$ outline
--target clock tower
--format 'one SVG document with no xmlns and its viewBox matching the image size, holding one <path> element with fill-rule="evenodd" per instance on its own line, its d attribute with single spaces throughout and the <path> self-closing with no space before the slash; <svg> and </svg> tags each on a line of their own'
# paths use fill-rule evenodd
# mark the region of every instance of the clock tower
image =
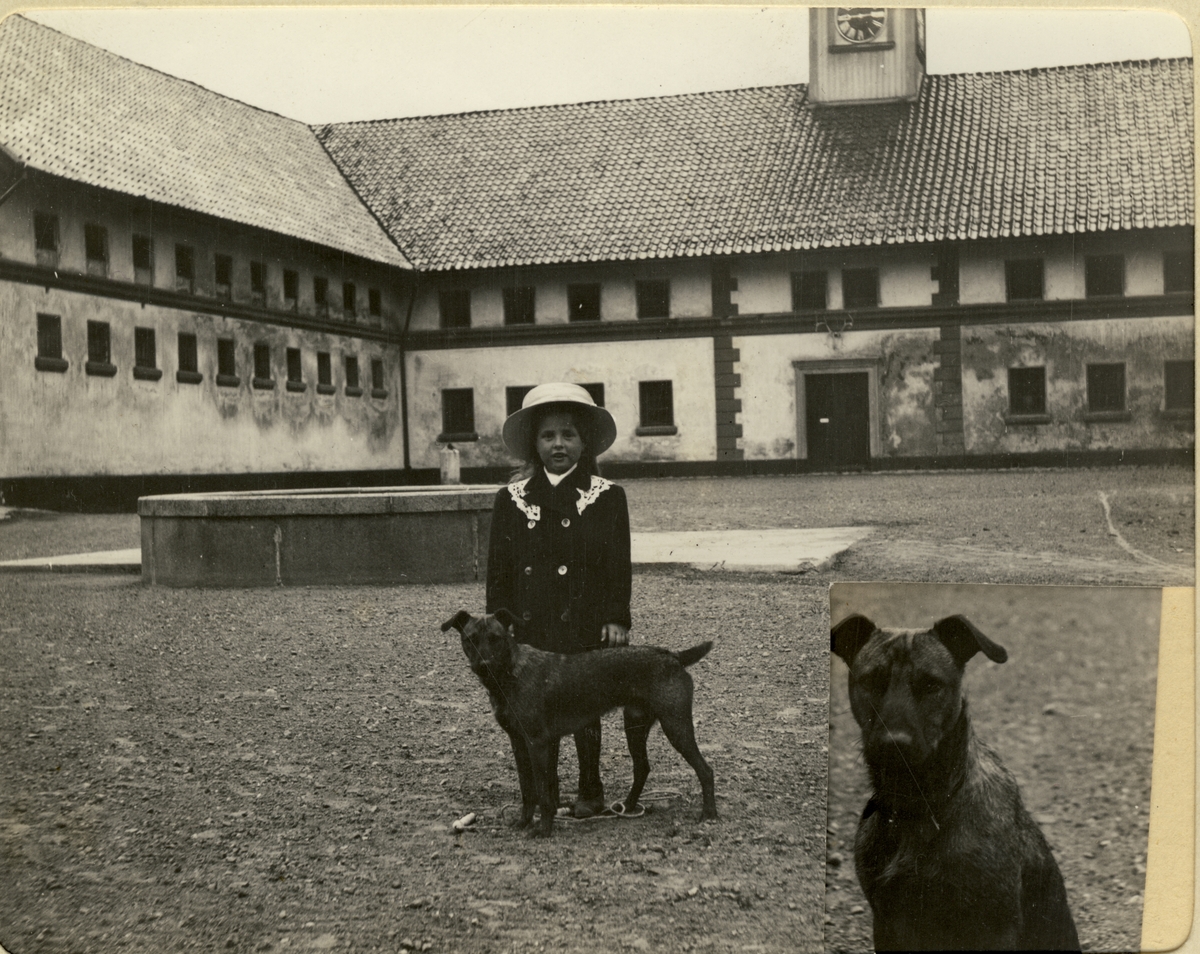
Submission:
<svg viewBox="0 0 1200 954">
<path fill-rule="evenodd" d="M 815 105 L 863 104 L 913 100 L 917 97 L 925 70 L 925 14 L 923 9 L 903 8 L 811 8 L 810 13 L 810 69 L 807 100 Z"/>
</svg>

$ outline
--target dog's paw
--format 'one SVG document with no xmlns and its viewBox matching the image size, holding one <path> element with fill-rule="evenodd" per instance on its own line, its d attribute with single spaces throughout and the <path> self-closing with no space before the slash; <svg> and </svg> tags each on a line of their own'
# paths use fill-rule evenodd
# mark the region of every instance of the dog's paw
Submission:
<svg viewBox="0 0 1200 954">
<path fill-rule="evenodd" d="M 710 810 L 706 809 L 702 811 L 699 820 L 701 822 L 712 821 L 714 822 L 719 820 L 718 812 L 714 809 Z"/>
<path fill-rule="evenodd" d="M 543 816 L 539 817 L 537 822 L 530 827 L 527 834 L 532 838 L 545 838 L 550 836 L 552 832 L 553 820 L 553 816 Z"/>
</svg>

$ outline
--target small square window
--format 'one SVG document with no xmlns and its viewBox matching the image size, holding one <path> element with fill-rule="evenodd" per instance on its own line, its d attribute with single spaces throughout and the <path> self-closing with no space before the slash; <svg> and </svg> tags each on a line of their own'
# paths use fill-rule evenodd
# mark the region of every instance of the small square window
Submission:
<svg viewBox="0 0 1200 954">
<path fill-rule="evenodd" d="M 197 336 L 193 333 L 178 333 L 178 367 L 180 371 L 198 372 L 198 359 Z"/>
<path fill-rule="evenodd" d="M 175 260 L 176 290 L 191 293 L 194 289 L 195 274 L 194 259 L 194 249 L 190 246 L 178 244 L 175 247 Z"/>
<path fill-rule="evenodd" d="M 1045 371 L 1044 367 L 1008 368 L 1009 406 L 1009 414 L 1016 416 L 1046 415 Z"/>
<path fill-rule="evenodd" d="M 512 386 L 506 387 L 505 393 L 506 401 L 506 416 L 509 416 L 521 409 L 524 398 L 529 391 L 533 389 L 534 385 L 524 385 L 520 386 Z"/>
<path fill-rule="evenodd" d="M 644 433 L 649 429 L 652 433 L 661 429 L 674 427 L 673 406 L 673 389 L 671 381 L 644 381 L 639 383 L 640 433 Z"/>
<path fill-rule="evenodd" d="M 359 368 L 357 356 L 344 356 L 345 388 L 347 395 L 352 396 L 361 396 L 362 392 L 359 376 Z"/>
<path fill-rule="evenodd" d="M 111 331 L 109 322 L 87 321 L 88 359 L 84 369 L 89 375 L 111 376 L 116 373 L 116 368 L 111 362 Z"/>
<path fill-rule="evenodd" d="M 567 285 L 568 305 L 568 316 L 570 321 L 599 321 L 601 317 L 601 286 L 597 283 L 583 283 Z"/>
<path fill-rule="evenodd" d="M 1110 364 L 1088 364 L 1086 370 L 1088 411 L 1094 413 L 1120 412 L 1125 410 L 1125 366 L 1122 362 Z"/>
<path fill-rule="evenodd" d="M 1194 413 L 1195 407 L 1195 360 L 1178 360 L 1176 361 L 1166 361 L 1164 367 L 1164 410 Z"/>
<path fill-rule="evenodd" d="M 1085 297 L 1119 296 L 1124 294 L 1125 276 L 1125 261 L 1123 255 L 1102 255 L 1085 257 Z"/>
<path fill-rule="evenodd" d="M 51 253 L 57 253 L 59 248 L 59 233 L 58 216 L 40 212 L 34 214 L 34 226 L 35 246 L 36 252 Z"/>
<path fill-rule="evenodd" d="M 827 271 L 803 271 L 792 273 L 791 278 L 792 300 L 792 311 L 815 310 L 825 310 L 828 306 L 827 298 L 828 280 Z"/>
<path fill-rule="evenodd" d="M 368 311 L 370 316 L 375 317 L 382 317 L 382 300 L 380 290 L 376 288 L 368 288 Z"/>
<path fill-rule="evenodd" d="M 333 393 L 332 380 L 331 357 L 329 352 L 317 352 L 318 389 L 323 389 L 328 388 L 330 391 L 322 393 Z"/>
<path fill-rule="evenodd" d="M 352 317 L 356 314 L 357 308 L 357 297 L 355 284 L 351 282 L 345 282 L 343 285 L 343 310 L 346 317 Z"/>
<path fill-rule="evenodd" d="M 85 223 L 84 229 L 86 266 L 88 275 L 106 276 L 108 271 L 108 242 L 107 229 L 99 224 Z"/>
<path fill-rule="evenodd" d="M 283 293 L 286 306 L 294 310 L 297 306 L 298 296 L 298 286 L 299 280 L 297 271 L 284 269 L 283 274 Z"/>
<path fill-rule="evenodd" d="M 231 298 L 232 280 L 232 256 L 217 253 L 214 257 L 214 275 L 217 295 L 227 299 Z"/>
<path fill-rule="evenodd" d="M 287 348 L 285 353 L 287 370 L 286 389 L 291 392 L 304 391 L 306 386 L 302 379 L 302 362 L 300 348 Z"/>
<path fill-rule="evenodd" d="M 1194 264 L 1193 249 L 1186 249 L 1167 250 L 1163 252 L 1164 293 L 1190 292 L 1194 291 Z"/>
<path fill-rule="evenodd" d="M 469 289 L 441 289 L 439 293 L 439 308 L 440 324 L 443 329 L 456 328 L 467 328 L 471 326 L 471 302 Z"/>
<path fill-rule="evenodd" d="M 156 336 L 155 329 L 137 327 L 135 331 L 135 367 L 153 369 L 157 367 L 156 344 Z"/>
<path fill-rule="evenodd" d="M 135 234 L 132 237 L 132 255 L 135 274 L 135 281 L 140 284 L 153 285 L 153 243 L 151 238 L 145 235 Z"/>
<path fill-rule="evenodd" d="M 1033 259 L 1009 260 L 1005 262 L 1006 288 L 1006 297 L 1008 301 L 1027 300 L 1041 300 L 1044 296 L 1044 264 L 1041 258 Z"/>
<path fill-rule="evenodd" d="M 475 434 L 473 389 L 469 388 L 442 390 L 442 433 L 437 439 L 442 440 L 465 440 L 474 439 Z"/>
<path fill-rule="evenodd" d="M 848 268 L 842 270 L 843 308 L 856 308 L 872 308 L 879 306 L 879 285 L 878 268 Z"/>
<path fill-rule="evenodd" d="M 219 339 L 217 343 L 218 371 L 218 383 L 221 383 L 221 378 L 234 378 L 236 383 L 237 370 L 236 363 L 236 348 L 234 339 Z M 269 350 L 267 356 L 267 369 L 269 377 Z"/>
<path fill-rule="evenodd" d="M 605 391 L 604 384 L 600 383 L 588 383 L 580 385 L 589 393 L 597 407 L 605 407 Z"/>
<path fill-rule="evenodd" d="M 265 267 L 263 263 L 259 261 L 250 261 L 250 288 L 252 296 L 260 302 L 265 296 Z"/>
<path fill-rule="evenodd" d="M 372 398 L 386 398 L 388 394 L 384 380 L 384 365 L 382 359 L 371 359 L 372 393 Z"/>
<path fill-rule="evenodd" d="M 523 325 L 535 323 L 535 286 L 517 286 L 503 289 L 502 294 L 505 325 Z"/>
<path fill-rule="evenodd" d="M 252 383 L 255 388 L 262 389 L 273 389 L 275 383 L 271 375 L 271 357 L 270 346 L 264 343 L 254 344 L 254 374 Z"/>
<path fill-rule="evenodd" d="M 639 319 L 667 318 L 670 314 L 670 285 L 669 280 L 644 280 L 635 282 L 635 292 L 637 315 Z"/>
<path fill-rule="evenodd" d="M 69 363 L 62 357 L 62 328 L 60 315 L 37 314 L 37 354 L 35 358 L 35 368 L 42 371 L 65 372 Z"/>
<path fill-rule="evenodd" d="M 319 314 L 327 314 L 328 310 L 328 281 L 325 277 L 314 276 L 313 283 L 314 299 L 314 303 Z"/>
</svg>

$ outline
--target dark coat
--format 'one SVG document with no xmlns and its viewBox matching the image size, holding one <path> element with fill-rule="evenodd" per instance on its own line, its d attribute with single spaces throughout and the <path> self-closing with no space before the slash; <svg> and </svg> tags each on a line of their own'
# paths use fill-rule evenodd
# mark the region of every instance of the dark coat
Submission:
<svg viewBox="0 0 1200 954">
<path fill-rule="evenodd" d="M 519 641 L 550 652 L 572 653 L 600 647 L 602 626 L 611 622 L 630 627 L 631 572 L 629 519 L 625 494 L 620 487 L 576 469 L 554 488 L 540 467 L 532 478 L 512 483 L 497 493 L 492 520 L 487 575 L 487 612 L 507 608 L 521 621 L 516 634 Z"/>
</svg>

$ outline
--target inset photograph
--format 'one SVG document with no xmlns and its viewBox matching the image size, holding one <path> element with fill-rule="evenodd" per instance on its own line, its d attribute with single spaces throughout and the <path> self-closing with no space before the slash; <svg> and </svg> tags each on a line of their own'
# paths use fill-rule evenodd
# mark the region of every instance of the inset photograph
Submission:
<svg viewBox="0 0 1200 954">
<path fill-rule="evenodd" d="M 839 583 L 831 588 L 831 686 L 825 945 L 827 951 L 1008 948 L 1049 950 L 1126 951 L 1140 949 L 1149 830 L 1161 594 L 1158 588 Z"/>
</svg>

